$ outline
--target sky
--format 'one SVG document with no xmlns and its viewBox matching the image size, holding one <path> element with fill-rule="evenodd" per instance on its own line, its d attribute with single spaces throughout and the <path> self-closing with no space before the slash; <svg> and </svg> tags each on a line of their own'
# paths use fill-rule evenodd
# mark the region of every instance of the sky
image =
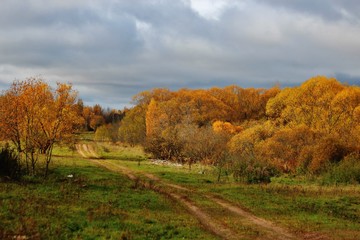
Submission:
<svg viewBox="0 0 360 240">
<path fill-rule="evenodd" d="M 8 89 L 13 80 L 23 80 L 29 77 L 41 77 L 53 85 L 57 82 L 69 82 L 76 89 L 86 105 L 100 104 L 104 107 L 120 109 L 131 104 L 131 97 L 142 91 L 158 87 L 174 90 L 181 88 L 199 88 L 222 87 L 234 84 L 243 87 L 267 88 L 279 83 L 281 87 L 296 86 L 315 75 L 323 75 L 336 78 L 351 85 L 360 85 L 360 1 L 354 0 L 174 0 L 1 0 L 0 9 L 0 91 Z"/>
</svg>

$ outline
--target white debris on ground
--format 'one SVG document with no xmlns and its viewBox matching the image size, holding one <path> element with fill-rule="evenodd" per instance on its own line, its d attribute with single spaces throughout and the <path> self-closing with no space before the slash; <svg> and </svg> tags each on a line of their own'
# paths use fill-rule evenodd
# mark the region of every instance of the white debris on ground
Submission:
<svg viewBox="0 0 360 240">
<path fill-rule="evenodd" d="M 179 167 L 183 167 L 183 164 L 171 162 L 166 160 L 154 159 L 150 159 L 150 162 L 155 165 L 168 166 Z"/>
</svg>

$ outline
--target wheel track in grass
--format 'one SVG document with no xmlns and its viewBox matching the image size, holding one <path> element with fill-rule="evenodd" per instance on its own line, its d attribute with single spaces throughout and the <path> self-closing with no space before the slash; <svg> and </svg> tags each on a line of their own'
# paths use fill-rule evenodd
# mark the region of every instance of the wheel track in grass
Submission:
<svg viewBox="0 0 360 240">
<path fill-rule="evenodd" d="M 76 144 L 76 147 L 77 151 L 82 157 L 87 158 L 92 158 L 99 159 L 100 157 L 96 152 L 93 146 L 92 146 L 88 144 Z"/>
<path fill-rule="evenodd" d="M 80 155 L 88 159 L 97 165 L 111 171 L 123 174 L 133 181 L 142 182 L 142 186 L 153 190 L 169 197 L 173 200 L 182 204 L 192 216 L 196 217 L 206 230 L 224 239 L 248 239 L 247 237 L 238 233 L 222 222 L 207 212 L 188 198 L 186 192 L 197 192 L 193 190 L 176 184 L 167 182 L 152 174 L 144 172 L 137 172 L 126 167 L 106 160 L 99 160 L 97 155 L 94 155 L 94 152 L 89 151 L 90 147 L 77 146 L 77 149 Z M 236 204 L 224 199 L 207 194 L 205 197 L 212 202 L 217 204 L 228 211 L 243 219 L 248 223 L 256 228 L 258 228 L 265 234 L 260 237 L 256 237 L 251 239 L 277 239 L 281 240 L 302 239 L 312 239 L 310 238 L 300 238 L 287 230 L 270 221 L 258 217 L 245 210 Z M 145 177 L 147 181 L 142 181 L 139 176 L 139 175 Z"/>
<path fill-rule="evenodd" d="M 158 185 L 150 184 L 143 183 L 142 185 L 145 187 L 153 190 L 169 197 L 173 200 L 180 203 L 190 212 L 192 216 L 196 217 L 206 230 L 211 232 L 216 235 L 224 239 L 233 240 L 242 239 L 243 237 L 221 223 L 215 220 L 196 205 L 195 203 L 188 199 L 183 195 L 177 193 L 166 189 Z M 94 163 L 111 171 L 117 172 L 125 175 L 132 180 L 139 181 L 139 177 L 131 170 L 125 167 L 109 162 L 105 160 L 101 160 L 89 159 Z M 160 179 L 151 174 L 146 174 L 148 179 L 152 181 L 156 181 L 158 184 L 163 182 Z M 184 190 L 185 188 L 177 185 L 176 189 Z M 165 184 L 166 186 L 174 188 L 173 184 Z M 185 189 L 188 191 L 190 189 Z"/>
</svg>

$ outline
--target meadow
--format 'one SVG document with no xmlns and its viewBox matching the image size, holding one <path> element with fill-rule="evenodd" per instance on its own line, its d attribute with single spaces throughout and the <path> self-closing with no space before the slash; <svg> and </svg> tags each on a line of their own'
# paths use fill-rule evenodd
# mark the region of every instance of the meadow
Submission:
<svg viewBox="0 0 360 240">
<path fill-rule="evenodd" d="M 96 166 L 92 163 L 66 148 L 56 148 L 51 173 L 48 179 L 32 177 L 27 177 L 19 182 L 0 182 L 0 239 L 201 239 L 216 239 L 210 234 L 204 231 L 196 220 L 191 217 L 178 206 L 165 197 L 147 189 L 137 186 L 125 176 L 110 172 Z"/>
<path fill-rule="evenodd" d="M 360 186 L 356 184 L 330 185 L 321 178 L 315 178 L 286 176 L 274 177 L 270 184 L 246 184 L 237 182 L 230 176 L 223 174 L 220 182 L 217 181 L 218 169 L 198 164 L 192 165 L 191 171 L 187 165 L 181 166 L 173 164 L 162 164 L 157 161 L 143 161 L 139 162 L 133 159 L 129 148 L 116 146 L 106 146 L 99 144 L 98 147 L 105 159 L 111 159 L 112 163 L 122 165 L 139 172 L 151 173 L 168 182 L 177 184 L 194 190 L 187 196 L 200 205 L 204 205 L 208 212 L 216 213 L 218 211 L 217 217 L 223 218 L 223 221 L 249 236 L 259 236 L 258 229 L 246 228 L 239 218 L 230 214 L 224 214 L 223 210 L 216 204 L 210 202 L 202 196 L 209 194 L 234 203 L 257 216 L 270 220 L 289 229 L 296 234 L 309 239 L 315 239 L 319 236 L 323 239 L 360 239 Z M 139 150 L 136 154 L 140 157 Z"/>
<path fill-rule="evenodd" d="M 216 220 L 225 229 L 229 229 L 243 239 L 278 239 L 273 235 L 260 224 L 255 224 L 250 218 L 240 217 L 217 203 L 212 198 L 226 201 L 252 215 L 270 222 L 274 225 L 286 229 L 296 239 L 360 239 L 360 187 L 356 185 L 326 185 L 319 179 L 310 179 L 288 176 L 273 178 L 270 184 L 246 184 L 237 182 L 230 176 L 223 174 L 219 183 L 217 169 L 199 164 L 194 164 L 191 169 L 186 165 L 170 164 L 166 162 L 148 159 L 142 148 L 102 142 L 98 143 L 93 142 L 90 137 L 81 141 L 92 147 L 99 157 L 96 161 L 126 170 L 137 177 L 135 181 L 118 171 L 111 171 L 95 164 L 94 160 L 82 158 L 74 149 L 57 146 L 54 150 L 54 159 L 50 167 L 51 172 L 48 178 L 26 177 L 17 182 L 4 181 L 0 183 L 0 239 L 207 239 L 232 238 L 219 236 L 208 229 L 185 205 L 168 194 L 172 185 L 183 187 L 172 191 L 195 205 L 205 214 Z M 154 182 L 153 178 L 162 179 Z"/>
</svg>

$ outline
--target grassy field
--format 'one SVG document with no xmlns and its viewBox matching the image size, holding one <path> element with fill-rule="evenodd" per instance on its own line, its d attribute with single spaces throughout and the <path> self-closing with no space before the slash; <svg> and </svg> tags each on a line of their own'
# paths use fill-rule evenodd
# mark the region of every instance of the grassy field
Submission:
<svg viewBox="0 0 360 240">
<path fill-rule="evenodd" d="M 136 184 L 123 175 L 105 170 L 82 158 L 75 151 L 58 147 L 54 153 L 54 160 L 51 166 L 52 172 L 49 179 L 27 178 L 20 183 L 8 182 L 0 182 L 0 239 L 11 239 L 15 236 L 26 236 L 31 239 L 217 239 L 202 228 L 196 218 L 192 216 L 180 205 L 165 196 Z M 200 165 L 193 165 L 190 171 L 188 167 L 169 164 L 159 165 L 147 159 L 141 148 L 104 143 L 93 143 L 90 138 L 85 140 L 92 144 L 103 161 L 129 168 L 140 176 L 144 173 L 150 173 L 160 178 L 165 182 L 182 186 L 192 190 L 186 194 L 188 198 L 224 225 L 243 235 L 245 239 L 262 239 L 263 229 L 254 226 L 209 200 L 206 196 L 213 196 L 224 199 L 259 217 L 270 220 L 276 224 L 285 228 L 303 239 L 360 239 L 360 189 L 359 185 L 335 186 L 327 186 L 301 179 L 283 178 L 273 179 L 272 183 L 264 185 L 248 185 L 234 182 L 230 176 L 222 176 L 222 181 L 217 183 L 217 170 Z"/>
<path fill-rule="evenodd" d="M 20 183 L 0 182 L 0 239 L 12 239 L 16 236 L 28 239 L 217 239 L 204 231 L 196 220 L 167 198 L 150 190 L 135 186 L 133 182 L 121 175 L 107 171 L 92 164 L 87 160 L 79 158 L 77 154 L 65 149 L 58 148 L 55 152 L 50 178 L 46 180 L 35 178 L 26 178 Z"/>
<path fill-rule="evenodd" d="M 151 173 L 169 182 L 178 184 L 196 190 L 188 196 L 199 204 L 204 206 L 210 212 L 214 213 L 218 212 L 217 216 L 227 223 L 250 236 L 258 234 L 256 229 L 247 228 L 240 220 L 230 214 L 224 215 L 219 206 L 206 200 L 202 195 L 209 194 L 228 200 L 237 204 L 255 215 L 272 221 L 291 230 L 297 234 L 316 238 L 316 236 L 326 239 L 360 239 L 360 185 L 334 186 L 325 186 L 319 182 L 302 179 L 294 179 L 290 177 L 275 178 L 270 184 L 254 185 L 243 184 L 234 182 L 231 177 L 223 176 L 221 182 L 217 183 L 217 170 L 195 164 L 190 171 L 187 165 L 182 167 L 174 165 L 157 165 L 149 161 L 143 161 L 139 164 L 133 159 L 127 159 L 121 155 L 130 156 L 128 148 L 113 146 L 111 151 L 102 151 L 103 157 L 111 159 L 113 163 L 128 167 L 136 171 Z M 100 151 L 103 146 L 99 145 Z"/>
</svg>

